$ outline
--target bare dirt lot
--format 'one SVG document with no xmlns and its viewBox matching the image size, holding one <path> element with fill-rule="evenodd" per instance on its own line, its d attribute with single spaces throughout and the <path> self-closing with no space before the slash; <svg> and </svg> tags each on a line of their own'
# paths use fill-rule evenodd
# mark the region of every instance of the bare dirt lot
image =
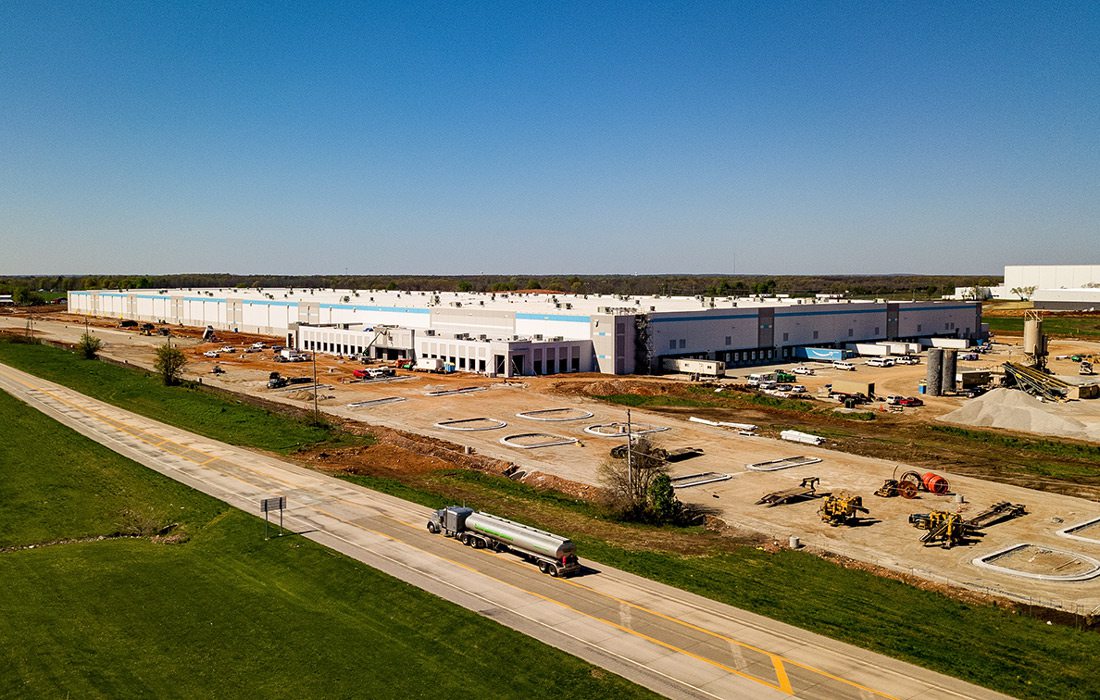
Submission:
<svg viewBox="0 0 1100 700">
<path fill-rule="evenodd" d="M 931 418 L 962 406 L 964 397 L 940 397 L 900 414 L 877 411 L 874 421 L 854 421 L 825 411 L 805 412 L 751 405 L 673 405 L 631 410 L 630 421 L 667 430 L 649 435 L 659 447 L 701 447 L 703 455 L 673 464 L 673 476 L 709 471 L 732 475 L 728 480 L 678 491 L 681 499 L 712 509 L 722 520 L 784 543 L 793 535 L 816 551 L 844 556 L 907 575 L 1018 599 L 1039 601 L 1086 613 L 1100 607 L 1100 577 L 1079 581 L 1044 580 L 975 566 L 972 560 L 1020 542 L 1100 559 L 1100 542 L 1061 537 L 1056 531 L 1100 516 L 1100 481 L 1083 466 L 1079 486 L 1045 482 L 1040 474 L 1004 467 L 1011 455 L 980 444 L 957 449 L 950 434 L 928 436 Z M 531 482 L 591 497 L 595 492 L 597 468 L 622 437 L 603 437 L 584 430 L 594 425 L 627 421 L 626 407 L 595 400 L 592 395 L 627 394 L 677 397 L 699 388 L 678 380 L 577 375 L 511 382 L 469 375 L 430 375 L 401 372 L 389 379 L 355 380 L 351 372 L 361 364 L 335 358 L 318 357 L 319 407 L 329 414 L 368 425 L 381 441 L 353 454 L 309 455 L 315 465 L 334 471 L 387 466 L 397 473 L 467 466 L 494 471 L 525 472 Z M 313 408 L 313 393 L 298 388 L 266 389 L 269 372 L 312 377 L 313 363 L 274 363 L 271 353 L 227 353 L 215 359 L 201 356 L 205 350 L 248 340 L 221 338 L 211 345 L 183 339 L 191 363 L 187 370 L 205 383 L 302 408 Z M 967 517 L 999 501 L 1026 504 L 1028 515 L 989 527 L 976 543 L 952 549 L 922 546 L 908 516 L 933 510 L 957 511 Z M 831 528 L 818 517 L 819 500 L 772 508 L 754 504 L 765 493 L 795 486 L 805 476 L 820 477 L 819 491 L 847 491 L 860 495 L 870 512 L 862 526 Z M 952 485 L 948 495 L 922 494 L 918 500 L 872 496 L 884 480 L 908 468 L 941 473 Z M 153 351 L 165 339 L 102 327 L 105 355 L 140 365 L 151 365 Z M 879 393 L 914 394 L 925 367 L 865 368 L 843 375 L 877 383 Z M 63 318 L 37 322 L 37 332 L 74 343 L 84 324 Z M 772 472 L 751 471 L 746 465 L 797 455 L 820 458 L 820 463 Z M 572 439 L 553 446 L 520 448 L 502 444 L 501 437 L 537 433 Z M 786 426 L 826 435 L 828 442 L 820 448 L 770 438 Z M 692 416 L 759 424 L 763 435 L 752 436 L 687 420 Z M 799 380 L 813 393 L 842 374 L 832 369 Z M 974 367 L 994 365 L 1017 351 L 1005 346 L 999 356 L 984 356 Z M 560 421 L 561 414 L 516 415 L 546 409 L 575 409 Z M 0 326 L 22 328 L 21 320 L 0 318 Z M 225 375 L 210 374 L 215 363 L 225 369 Z"/>
</svg>

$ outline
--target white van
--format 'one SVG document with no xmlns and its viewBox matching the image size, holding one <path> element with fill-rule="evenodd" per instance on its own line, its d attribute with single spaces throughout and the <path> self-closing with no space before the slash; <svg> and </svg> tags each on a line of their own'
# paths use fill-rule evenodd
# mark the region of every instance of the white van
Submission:
<svg viewBox="0 0 1100 700">
<path fill-rule="evenodd" d="M 845 361 L 834 361 L 831 366 L 835 369 L 847 371 L 855 371 L 856 367 L 853 363 Z"/>
<path fill-rule="evenodd" d="M 884 357 L 874 357 L 866 361 L 866 365 L 876 367 L 892 367 L 895 363 L 892 358 Z"/>
</svg>

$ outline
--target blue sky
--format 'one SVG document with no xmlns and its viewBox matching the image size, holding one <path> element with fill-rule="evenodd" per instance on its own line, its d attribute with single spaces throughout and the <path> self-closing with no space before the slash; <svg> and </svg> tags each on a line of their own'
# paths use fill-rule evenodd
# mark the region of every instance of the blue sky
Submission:
<svg viewBox="0 0 1100 700">
<path fill-rule="evenodd" d="M 1004 264 L 1100 262 L 1100 2 L 987 2 L 417 3 L 55 3 L 15 1 L 0 3 L 0 274 L 197 272 L 373 274 L 748 273 L 1000 273 Z"/>
</svg>

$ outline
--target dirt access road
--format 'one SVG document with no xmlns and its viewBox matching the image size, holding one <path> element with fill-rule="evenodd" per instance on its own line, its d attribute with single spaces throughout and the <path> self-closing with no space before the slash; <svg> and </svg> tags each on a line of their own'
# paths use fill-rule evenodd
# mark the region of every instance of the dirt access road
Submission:
<svg viewBox="0 0 1100 700">
<path fill-rule="evenodd" d="M 1049 580 L 978 567 L 972 560 L 1024 542 L 1049 551 L 1066 551 L 1077 564 L 1056 560 L 1039 575 L 1058 575 L 1057 567 L 1073 570 L 1089 559 L 1100 559 L 1100 534 L 1094 542 L 1057 535 L 1059 529 L 1100 517 L 1100 503 L 940 472 L 951 481 L 952 493 L 946 496 L 923 495 L 919 500 L 883 499 L 871 495 L 888 477 L 909 468 L 901 454 L 896 462 L 756 437 L 690 422 L 687 416 L 633 410 L 635 429 L 654 429 L 650 439 L 664 447 L 694 446 L 704 449 L 704 455 L 675 465 L 673 475 L 710 471 L 732 475 L 728 481 L 678 491 L 683 500 L 713 509 L 726 522 L 765 534 L 784 544 L 794 535 L 812 550 L 837 554 L 938 583 L 1084 613 L 1100 609 L 1100 577 L 1077 581 Z M 322 357 L 318 362 L 319 377 L 330 386 L 321 390 L 320 409 L 341 417 L 425 435 L 455 443 L 529 473 L 528 483 L 554 485 L 554 478 L 595 485 L 597 468 L 620 438 L 598 437 L 585 429 L 627 421 L 625 408 L 552 392 L 550 379 L 514 383 L 468 375 L 403 375 L 391 380 L 347 383 L 355 363 Z M 921 546 L 919 532 L 908 523 L 908 515 L 936 510 L 960 511 L 968 516 L 1002 500 L 1027 505 L 1028 515 L 990 527 L 978 543 L 949 550 Z M 819 476 L 821 491 L 848 491 L 862 496 L 872 518 L 864 527 L 830 528 L 819 520 L 816 501 L 773 508 L 754 505 L 764 493 L 794 486 L 805 476 Z M 301 408 L 313 406 L 308 391 L 266 389 L 269 360 L 245 358 L 218 361 L 228 372 L 218 378 L 208 373 L 212 363 L 194 362 L 189 368 L 207 383 Z M 109 340 L 103 353 L 138 364 L 150 358 L 157 339 Z M 820 463 L 774 472 L 751 471 L 747 465 L 796 455 L 820 458 Z M 560 421 L 533 420 L 516 414 L 547 409 L 569 409 L 591 417 Z M 501 438 L 531 433 L 544 433 L 543 442 L 562 442 L 553 446 L 522 449 L 501 443 Z M 41 322 L 40 331 L 72 339 L 83 328 Z M 615 380 L 604 375 L 571 378 L 580 382 Z M 457 426 L 489 429 L 457 430 L 446 421 L 468 421 Z M 313 368 L 279 365 L 304 374 Z"/>
</svg>

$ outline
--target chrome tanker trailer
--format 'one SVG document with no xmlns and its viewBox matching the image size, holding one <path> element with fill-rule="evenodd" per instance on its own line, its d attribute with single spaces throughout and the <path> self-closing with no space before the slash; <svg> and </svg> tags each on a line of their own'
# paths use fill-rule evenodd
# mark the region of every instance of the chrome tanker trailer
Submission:
<svg viewBox="0 0 1100 700">
<path fill-rule="evenodd" d="M 568 576 L 579 572 L 580 566 L 575 553 L 575 545 L 569 539 L 512 521 L 485 513 L 479 513 L 470 508 L 459 506 L 449 506 L 433 513 L 426 526 L 430 532 L 456 538 L 465 545 L 499 551 L 510 550 L 537 564 L 540 570 L 553 576 Z"/>
</svg>

